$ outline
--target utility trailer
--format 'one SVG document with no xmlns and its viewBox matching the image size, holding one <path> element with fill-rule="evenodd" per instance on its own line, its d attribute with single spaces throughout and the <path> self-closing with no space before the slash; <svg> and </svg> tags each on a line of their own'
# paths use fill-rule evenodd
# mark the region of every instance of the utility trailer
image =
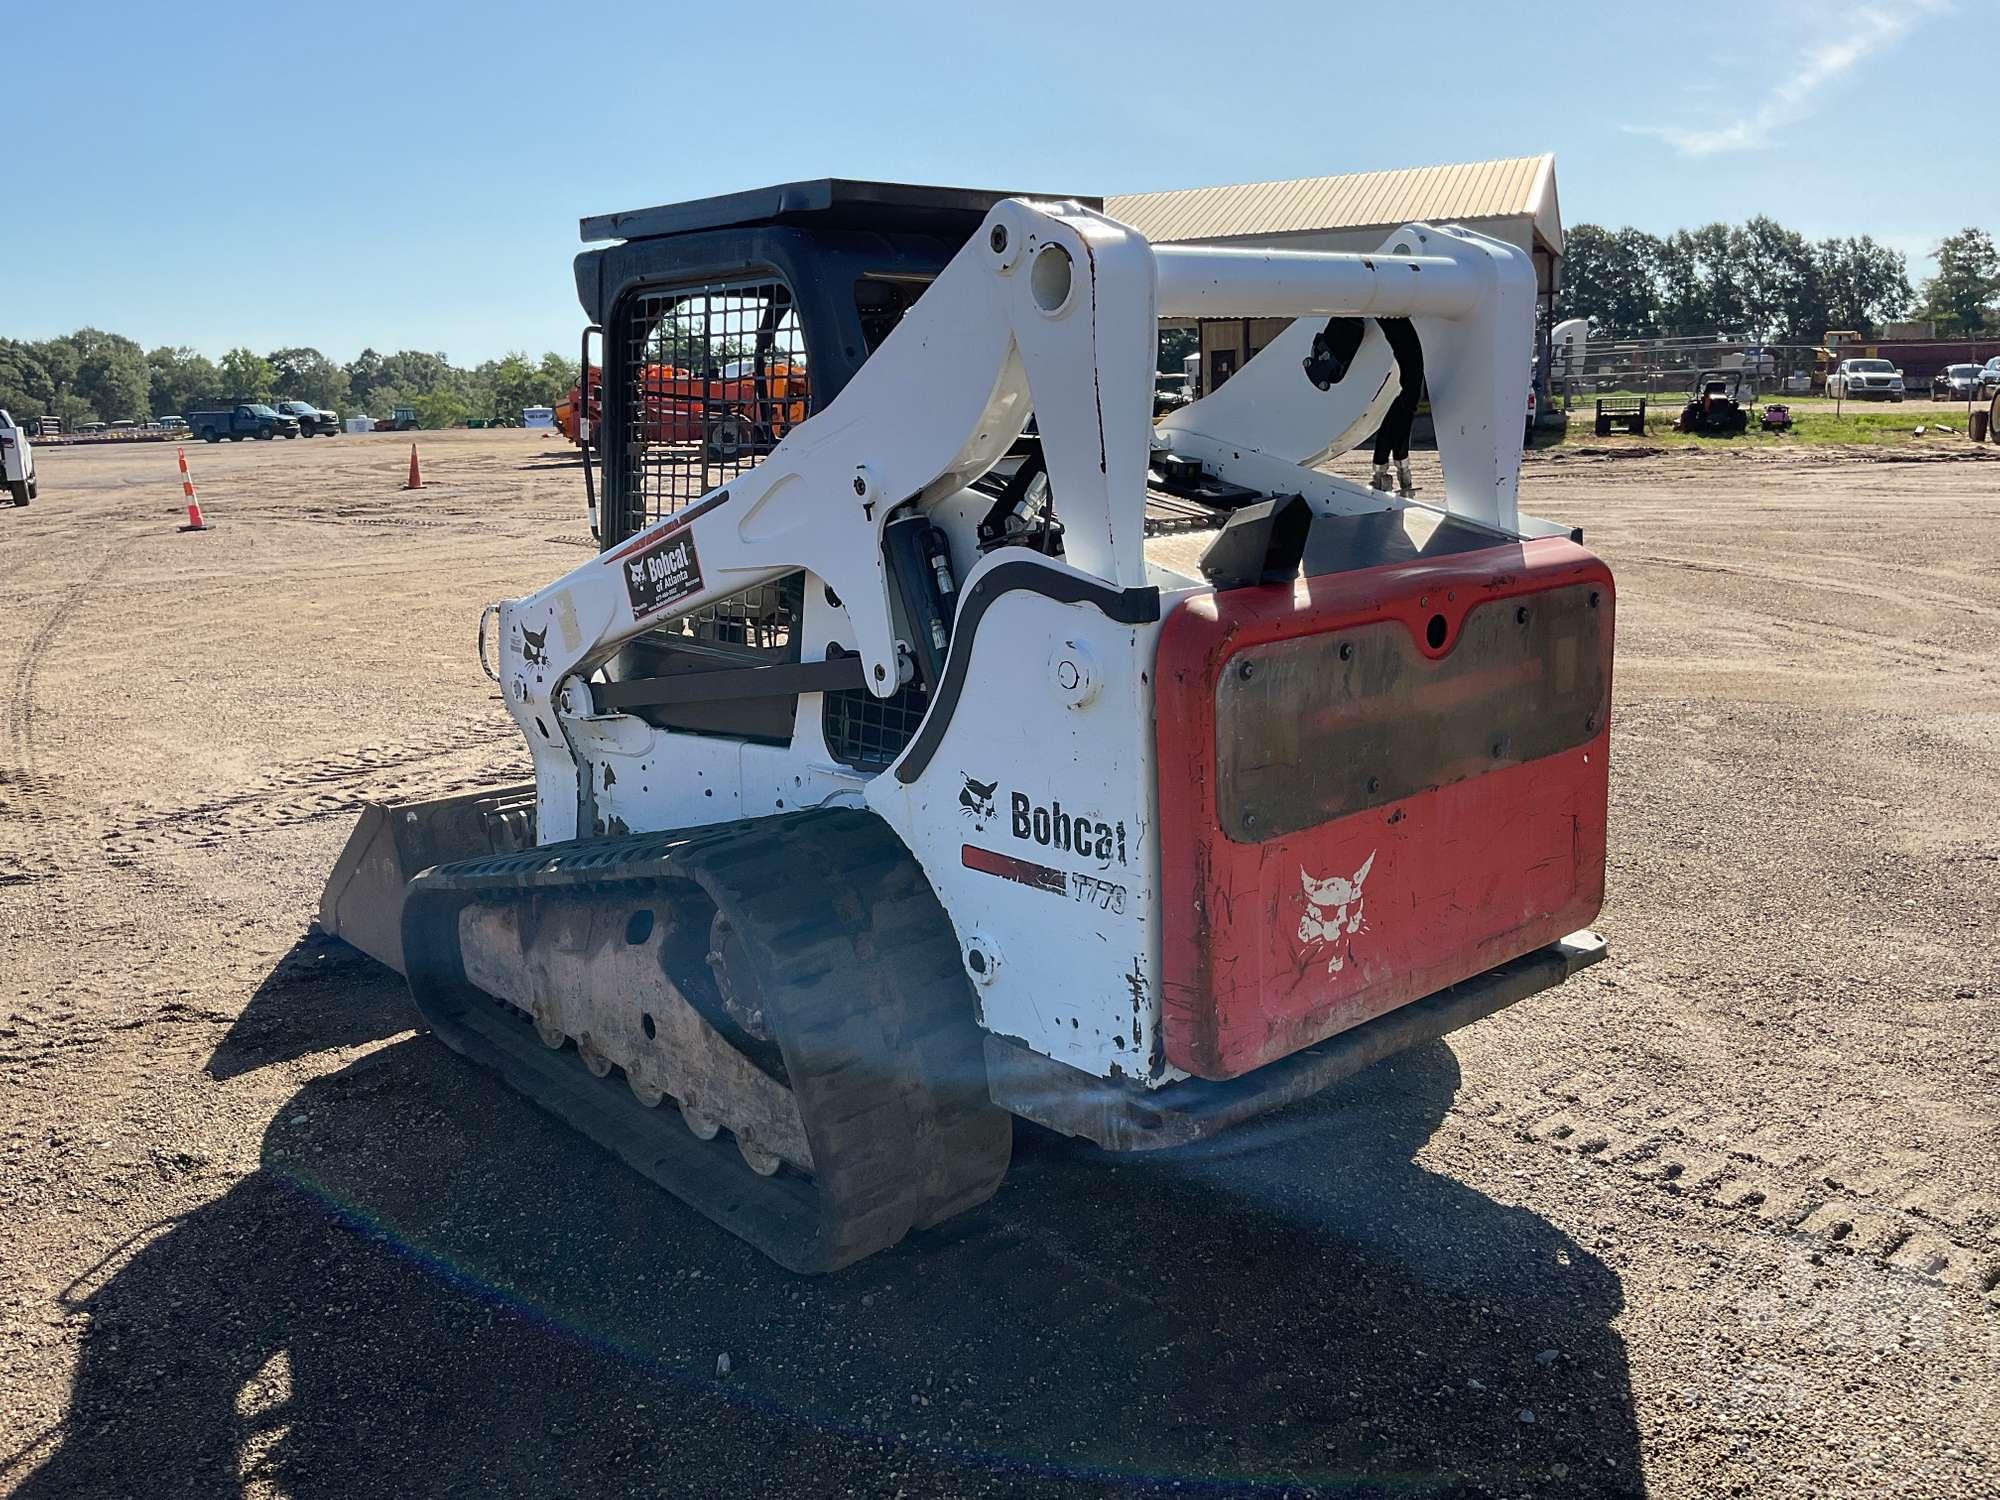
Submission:
<svg viewBox="0 0 2000 1500">
<path fill-rule="evenodd" d="M 1152 246 L 1087 200 L 825 180 L 585 220 L 575 284 L 602 341 L 600 557 L 480 619 L 481 658 L 532 752 L 534 785 L 446 803 L 369 808 L 327 888 L 321 921 L 403 971 L 431 1031 L 675 1194 L 795 1270 L 829 1271 L 989 1198 L 1005 1176 L 1014 1114 L 1122 1151 L 1190 1142 L 1562 981 L 1605 951 L 1589 930 L 1602 898 L 1615 585 L 1575 531 L 1520 515 L 1515 500 L 1536 283 L 1521 251 L 1464 229 L 1405 225 L 1370 256 Z M 1317 467 L 1375 430 L 1401 387 L 1380 317 L 1409 317 L 1423 345 L 1445 479 L 1433 499 L 1383 494 Z M 1157 321 L 1217 317 L 1295 320 L 1221 389 L 1152 421 Z M 676 401 L 737 416 L 771 440 L 728 450 L 657 422 L 653 371 L 684 371 Z"/>
<path fill-rule="evenodd" d="M 1596 436 L 1605 437 L 1620 429 L 1634 436 L 1644 436 L 1647 401 L 1644 396 L 1624 397 L 1601 397 L 1596 398 L 1594 431 Z"/>
</svg>

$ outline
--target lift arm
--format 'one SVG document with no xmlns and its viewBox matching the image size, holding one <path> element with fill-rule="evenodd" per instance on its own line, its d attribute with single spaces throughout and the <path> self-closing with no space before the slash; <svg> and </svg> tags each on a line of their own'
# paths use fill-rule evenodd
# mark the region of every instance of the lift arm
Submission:
<svg viewBox="0 0 2000 1500">
<path fill-rule="evenodd" d="M 500 684 L 531 749 L 542 789 L 539 842 L 575 836 L 575 800 L 548 794 L 577 776 L 564 722 L 595 712 L 585 681 L 627 640 L 723 597 L 801 569 L 835 591 L 849 614 L 866 686 L 879 697 L 894 693 L 902 678 L 881 537 L 886 521 L 905 504 L 930 505 L 976 480 L 1010 449 L 1032 411 L 1063 520 L 1067 564 L 1122 589 L 1144 583 L 1142 547 L 1157 315 L 1323 316 L 1338 313 L 1414 314 L 1435 362 L 1430 380 L 1448 472 L 1462 462 L 1470 479 L 1447 496 L 1473 520 L 1511 524 L 1518 455 L 1496 441 L 1508 390 L 1519 408 L 1527 373 L 1532 286 L 1519 253 L 1460 231 L 1410 230 L 1424 253 L 1373 257 L 1151 247 L 1129 228 L 1076 204 L 1002 201 L 828 408 L 792 429 L 761 464 L 528 597 L 499 605 Z"/>
</svg>

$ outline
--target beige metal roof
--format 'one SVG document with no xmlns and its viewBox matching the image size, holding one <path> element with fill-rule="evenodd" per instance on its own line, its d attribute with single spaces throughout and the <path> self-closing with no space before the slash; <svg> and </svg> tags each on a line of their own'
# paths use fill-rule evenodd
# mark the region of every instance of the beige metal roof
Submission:
<svg viewBox="0 0 2000 1500">
<path fill-rule="evenodd" d="M 1553 154 L 1474 163 L 1107 197 L 1104 208 L 1109 215 L 1136 228 L 1152 243 L 1203 241 L 1394 225 L 1412 221 L 1447 223 L 1529 217 L 1550 251 L 1562 253 L 1562 232 L 1555 191 Z"/>
</svg>

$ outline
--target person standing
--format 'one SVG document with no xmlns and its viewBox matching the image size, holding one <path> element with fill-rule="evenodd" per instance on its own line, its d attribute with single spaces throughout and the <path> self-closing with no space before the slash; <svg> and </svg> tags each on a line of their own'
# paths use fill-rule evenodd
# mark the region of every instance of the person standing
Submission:
<svg viewBox="0 0 2000 1500">
<path fill-rule="evenodd" d="M 1391 488 L 1389 465 L 1393 457 L 1395 465 L 1395 488 L 1402 497 L 1409 498 L 1416 494 L 1409 464 L 1410 439 L 1417 407 L 1423 393 L 1424 367 L 1421 342 L 1413 326 L 1407 318 L 1383 318 L 1377 320 L 1395 356 L 1400 389 L 1378 429 L 1374 444 L 1373 489 L 1387 493 Z"/>
</svg>

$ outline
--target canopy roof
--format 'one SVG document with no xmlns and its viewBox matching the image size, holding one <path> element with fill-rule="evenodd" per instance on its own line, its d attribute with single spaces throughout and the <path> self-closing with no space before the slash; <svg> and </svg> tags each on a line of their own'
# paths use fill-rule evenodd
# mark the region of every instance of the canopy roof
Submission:
<svg viewBox="0 0 2000 1500">
<path fill-rule="evenodd" d="M 1107 214 L 1136 228 L 1152 243 L 1203 242 L 1394 226 L 1413 221 L 1474 226 L 1485 220 L 1525 220 L 1532 223 L 1536 247 L 1560 257 L 1564 243 L 1551 154 L 1473 163 L 1178 190 L 1109 197 L 1104 204 Z"/>
</svg>

